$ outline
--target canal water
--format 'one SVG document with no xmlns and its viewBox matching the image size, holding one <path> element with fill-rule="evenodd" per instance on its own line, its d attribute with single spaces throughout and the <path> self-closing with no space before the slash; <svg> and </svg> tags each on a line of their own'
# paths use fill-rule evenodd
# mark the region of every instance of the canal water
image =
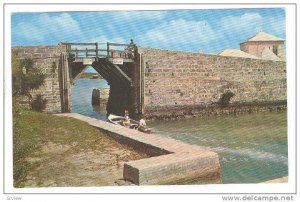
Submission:
<svg viewBox="0 0 300 202">
<path fill-rule="evenodd" d="M 287 112 L 265 112 L 267 113 L 247 114 L 235 116 L 227 115 L 202 119 L 189 119 L 173 121 L 155 121 L 149 122 L 155 133 L 161 134 L 167 136 L 189 143 L 205 147 L 218 153 L 220 158 L 222 177 L 223 183 L 256 183 L 289 175 L 288 174 L 288 160 L 287 137 Z"/>
<path fill-rule="evenodd" d="M 183 141 L 191 144 L 195 144 L 209 149 L 218 153 L 220 157 L 221 169 L 223 183 L 256 183 L 282 177 L 288 175 L 288 160 L 287 137 L 287 114 L 285 110 L 284 112 L 269 112 L 253 114 L 247 114 L 235 116 L 227 115 L 217 117 L 203 118 L 195 118 L 171 121 L 149 121 L 148 123 L 151 127 L 154 134 L 159 134 Z M 105 80 L 93 79 L 77 79 L 72 91 L 73 112 L 105 120 L 106 112 L 98 107 L 92 107 L 91 100 L 92 92 L 93 88 L 108 86 Z"/>
<path fill-rule="evenodd" d="M 95 118 L 101 119 L 102 120 L 106 120 L 106 110 L 105 108 L 101 108 L 98 106 L 92 106 L 92 92 L 94 88 L 107 87 L 108 85 L 106 80 L 102 79 L 97 79 L 82 78 L 75 80 L 71 90 L 72 110 L 72 112 L 77 113 Z"/>
</svg>

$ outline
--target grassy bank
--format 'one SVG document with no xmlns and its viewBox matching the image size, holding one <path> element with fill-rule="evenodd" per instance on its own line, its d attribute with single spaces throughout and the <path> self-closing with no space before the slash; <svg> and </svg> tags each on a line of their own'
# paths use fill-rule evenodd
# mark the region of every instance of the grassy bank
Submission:
<svg viewBox="0 0 300 202">
<path fill-rule="evenodd" d="M 115 180 L 119 178 L 122 170 L 123 162 L 130 160 L 143 158 L 147 156 L 139 153 L 116 142 L 97 129 L 83 122 L 73 119 L 35 112 L 23 109 L 21 109 L 18 114 L 14 116 L 13 154 L 14 162 L 14 187 L 33 187 L 56 186 L 86 186 L 113 185 Z"/>
</svg>

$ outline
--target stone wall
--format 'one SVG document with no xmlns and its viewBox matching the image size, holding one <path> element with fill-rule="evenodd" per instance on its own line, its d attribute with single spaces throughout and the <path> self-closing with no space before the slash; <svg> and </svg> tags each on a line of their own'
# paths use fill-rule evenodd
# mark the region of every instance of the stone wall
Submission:
<svg viewBox="0 0 300 202">
<path fill-rule="evenodd" d="M 18 46 L 20 47 L 13 47 L 12 50 L 18 52 L 18 56 L 20 59 L 28 57 L 28 58 L 32 58 L 34 62 L 34 66 L 39 67 L 46 76 L 47 77 L 43 86 L 42 86 L 37 90 L 33 91 L 32 94 L 33 98 L 38 94 L 42 94 L 43 98 L 47 99 L 47 105 L 45 111 L 52 113 L 57 112 L 61 112 L 61 104 L 59 78 L 59 71 L 60 55 L 63 50 L 63 46 L 28 46 L 24 47 Z"/>
<path fill-rule="evenodd" d="M 129 74 L 134 82 L 134 88 L 131 92 L 126 94 L 129 98 L 131 114 L 143 112 L 146 114 L 158 113 L 162 115 L 172 109 L 176 111 L 186 111 L 192 108 L 192 112 L 197 108 L 203 111 L 203 107 L 215 107 L 222 94 L 229 90 L 235 94 L 231 101 L 231 105 L 239 105 L 245 103 L 281 103 L 287 100 L 286 90 L 286 63 L 272 61 L 243 58 L 238 58 L 214 55 L 173 51 L 146 48 L 138 47 L 138 57 L 133 67 L 126 67 L 130 70 Z M 60 70 L 60 55 L 64 50 L 64 46 L 43 46 L 13 47 L 19 54 L 19 58 L 29 57 L 33 59 L 34 65 L 40 68 L 47 76 L 44 86 L 33 92 L 33 97 L 40 92 L 48 101 L 46 111 L 53 113 L 62 111 L 61 101 Z M 118 85 L 116 90 L 124 92 Z"/>
<path fill-rule="evenodd" d="M 260 58 L 262 57 L 262 53 L 265 48 L 267 48 L 274 52 L 274 48 L 277 47 L 277 56 L 283 60 L 285 60 L 285 56 L 284 43 L 283 41 L 248 41 L 240 44 L 240 49 L 245 52 L 250 53 L 248 54 L 254 55 Z"/>
<path fill-rule="evenodd" d="M 238 58 L 222 56 L 174 51 L 145 48 L 139 47 L 139 52 L 143 57 L 145 73 L 144 88 L 144 108 L 145 114 L 155 112 L 158 108 L 161 114 L 164 109 L 166 114 L 171 109 L 182 108 L 188 108 L 196 106 L 203 107 L 215 106 L 223 93 L 227 91 L 232 91 L 235 95 L 231 100 L 231 104 L 254 103 L 285 102 L 287 98 L 286 77 L 286 63 L 245 58 Z"/>
</svg>

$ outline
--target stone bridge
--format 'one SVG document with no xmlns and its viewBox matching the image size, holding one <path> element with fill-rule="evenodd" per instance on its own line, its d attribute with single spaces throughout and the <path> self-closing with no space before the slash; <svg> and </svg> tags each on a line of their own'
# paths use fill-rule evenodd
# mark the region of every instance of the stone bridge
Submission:
<svg viewBox="0 0 300 202">
<path fill-rule="evenodd" d="M 129 110 L 131 115 L 145 114 L 148 118 L 157 118 L 205 115 L 242 111 L 278 108 L 278 106 L 286 107 L 287 92 L 286 83 L 286 63 L 281 61 L 274 61 L 258 59 L 232 57 L 198 53 L 193 53 L 138 47 L 132 41 L 128 44 L 107 43 L 103 44 L 93 43 L 60 43 L 56 46 L 43 46 L 13 47 L 13 50 L 17 51 L 20 58 L 31 57 L 35 65 L 41 68 L 47 76 L 46 84 L 32 94 L 41 93 L 48 101 L 46 112 L 54 113 L 61 112 L 70 112 L 72 104 L 70 100 L 71 88 L 74 79 L 77 79 L 86 67 L 91 66 L 110 84 L 110 94 L 107 109 L 108 113 L 123 114 L 125 107 Z M 230 91 L 235 94 L 231 101 L 232 105 L 228 108 L 222 109 L 215 104 L 226 91 Z"/>
<path fill-rule="evenodd" d="M 62 42 L 55 46 L 13 47 L 13 50 L 18 52 L 18 57 L 21 59 L 28 57 L 34 61 L 35 66 L 40 67 L 47 76 L 45 84 L 38 90 L 33 92 L 33 94 L 41 93 L 48 101 L 46 111 L 51 113 L 62 112 L 70 112 L 72 104 L 70 99 L 71 91 L 71 86 L 74 80 L 80 77 L 80 75 L 88 66 L 92 66 L 110 85 L 110 94 L 107 109 L 107 113 L 124 114 L 124 109 L 128 109 L 133 115 L 137 115 L 141 113 L 141 90 L 140 92 L 141 74 L 140 55 L 138 54 L 136 45 L 132 41 L 128 44 L 108 43 L 103 44 L 95 43 L 68 43 Z M 99 46 L 105 46 L 103 49 Z"/>
<path fill-rule="evenodd" d="M 70 88 L 69 83 L 73 83 L 74 79 L 78 78 L 87 66 L 91 66 L 105 79 L 106 79 L 110 87 L 110 93 L 107 108 L 107 112 L 122 115 L 125 109 L 129 110 L 131 114 L 136 115 L 141 113 L 140 100 L 141 95 L 140 90 L 140 80 L 141 82 L 140 73 L 139 56 L 136 46 L 131 39 L 130 44 L 107 43 L 103 44 L 93 43 L 61 43 L 60 45 L 65 46 L 66 51 L 61 53 L 61 69 L 62 79 L 60 79 L 62 83 L 66 83 L 67 85 L 62 85 L 62 101 L 63 105 L 62 112 L 70 112 Z M 103 45 L 106 47 L 99 47 Z"/>
</svg>

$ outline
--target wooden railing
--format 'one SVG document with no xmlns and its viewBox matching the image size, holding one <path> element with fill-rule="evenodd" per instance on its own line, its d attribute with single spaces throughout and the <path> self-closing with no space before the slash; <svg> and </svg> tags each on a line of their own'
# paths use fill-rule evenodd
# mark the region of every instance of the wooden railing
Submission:
<svg viewBox="0 0 300 202">
<path fill-rule="evenodd" d="M 109 43 L 111 42 L 103 43 L 73 43 L 63 42 L 60 44 L 65 45 L 66 45 L 66 49 L 68 53 L 73 55 L 76 58 L 117 58 L 130 59 L 134 59 L 134 58 L 136 47 L 132 39 L 130 44 Z M 101 45 L 104 48 L 100 48 Z"/>
</svg>

